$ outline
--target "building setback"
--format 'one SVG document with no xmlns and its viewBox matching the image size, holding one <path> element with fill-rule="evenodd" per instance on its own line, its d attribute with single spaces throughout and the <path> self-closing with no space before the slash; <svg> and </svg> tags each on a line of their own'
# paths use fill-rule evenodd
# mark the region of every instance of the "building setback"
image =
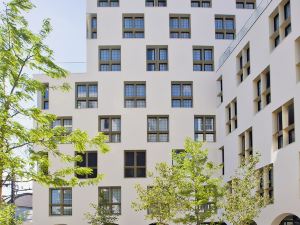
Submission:
<svg viewBox="0 0 300 225">
<path fill-rule="evenodd" d="M 255 220 L 257 225 L 276 225 L 299 224 L 300 210 L 300 70 L 300 0 L 168 0 L 87 0 L 87 71 L 83 74 L 71 74 L 66 81 L 73 87 L 67 94 L 51 89 L 44 96 L 38 95 L 38 104 L 46 112 L 56 114 L 58 118 L 54 125 L 62 125 L 69 129 L 83 129 L 93 136 L 99 131 L 109 135 L 111 150 L 107 155 L 98 154 L 94 149 L 89 149 L 82 164 L 93 169 L 94 173 L 81 179 L 93 178 L 97 173 L 105 173 L 105 178 L 98 186 L 74 188 L 53 189 L 34 184 L 33 208 L 33 225 L 88 225 L 83 215 L 90 210 L 90 203 L 97 203 L 101 192 L 106 193 L 108 204 L 112 212 L 119 215 L 118 225 L 138 224 L 147 225 L 156 222 L 143 219 L 147 212 L 136 213 L 131 207 L 131 202 L 136 199 L 134 184 L 140 183 L 146 186 L 152 182 L 146 175 L 147 170 L 153 171 L 157 162 L 172 163 L 172 149 L 182 150 L 185 138 L 189 137 L 206 142 L 210 160 L 224 164 L 223 174 L 225 182 L 229 181 L 235 170 L 244 158 L 256 152 L 261 154 L 260 170 L 261 174 L 260 194 L 266 196 L 270 203 Z M 37 74 L 35 78 L 50 86 L 60 82 Z M 71 155 L 76 154 L 70 144 L 60 145 L 60 150 Z M 56 159 L 51 158 L 53 171 L 64 166 Z"/>
</svg>

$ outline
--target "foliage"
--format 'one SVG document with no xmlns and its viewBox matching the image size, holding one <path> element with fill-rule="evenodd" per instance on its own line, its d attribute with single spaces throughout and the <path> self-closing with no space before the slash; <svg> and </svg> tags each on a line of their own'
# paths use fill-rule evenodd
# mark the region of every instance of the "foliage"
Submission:
<svg viewBox="0 0 300 225">
<path fill-rule="evenodd" d="M 16 219 L 15 216 L 15 207 L 13 205 L 9 204 L 1 203 L 0 206 L 0 224 L 3 225 L 18 225 L 22 224 L 22 223 L 21 219 Z"/>
<path fill-rule="evenodd" d="M 249 158 L 241 164 L 237 171 L 235 175 L 227 186 L 227 191 L 224 197 L 223 207 L 224 211 L 223 215 L 224 219 L 234 225 L 250 225 L 254 218 L 258 216 L 262 208 L 265 207 L 264 198 L 258 194 L 256 190 L 259 186 L 260 180 L 260 174 L 256 167 L 259 161 L 259 154 L 254 156 L 249 156 Z"/>
<path fill-rule="evenodd" d="M 118 218 L 114 215 L 110 213 L 110 212 L 106 206 L 102 205 L 91 204 L 91 208 L 92 207 L 97 211 L 93 214 L 89 213 L 85 214 L 86 217 L 88 221 L 88 224 L 95 225 L 110 225 L 115 224 Z"/>
<path fill-rule="evenodd" d="M 0 203 L 3 195 L 3 186 L 13 178 L 20 180 L 29 180 L 56 187 L 65 186 L 87 185 L 97 183 L 103 177 L 100 175 L 95 179 L 90 179 L 87 181 L 81 181 L 74 176 L 74 173 L 83 174 L 88 174 L 92 172 L 90 169 L 82 168 L 74 168 L 74 162 L 82 160 L 80 156 L 68 155 L 59 150 L 60 144 L 68 144 L 73 145 L 75 151 L 84 152 L 89 148 L 98 149 L 104 152 L 108 152 L 108 147 L 105 143 L 107 137 L 100 133 L 91 139 L 86 132 L 79 130 L 75 130 L 69 134 L 63 127 L 52 128 L 52 124 L 56 117 L 55 115 L 48 114 L 36 107 L 31 107 L 30 104 L 34 101 L 34 97 L 40 92 L 45 93 L 45 85 L 38 81 L 33 79 L 26 71 L 34 70 L 44 74 L 52 79 L 62 80 L 68 76 L 67 72 L 54 63 L 53 58 L 53 52 L 44 42 L 48 35 L 52 30 L 49 19 L 44 20 L 41 30 L 37 33 L 33 33 L 29 28 L 28 23 L 22 14 L 27 13 L 35 6 L 28 0 L 11 0 L 2 4 L 0 15 L 0 115 Z M 45 174 L 45 168 L 52 165 L 48 158 L 56 158 L 67 165 L 70 165 L 55 171 L 50 171 Z M 70 89 L 69 85 L 60 82 L 62 86 L 49 87 L 66 91 Z M 23 125 L 22 121 L 31 121 L 37 125 L 33 128 L 29 128 Z M 44 169 L 36 171 L 36 165 L 40 165 Z M 39 151 L 33 151 L 34 146 Z"/>
</svg>

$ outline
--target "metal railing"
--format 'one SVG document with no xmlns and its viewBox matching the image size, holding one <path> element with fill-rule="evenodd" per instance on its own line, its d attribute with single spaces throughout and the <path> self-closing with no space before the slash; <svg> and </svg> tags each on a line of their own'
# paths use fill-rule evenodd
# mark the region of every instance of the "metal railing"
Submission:
<svg viewBox="0 0 300 225">
<path fill-rule="evenodd" d="M 218 66 L 217 70 L 221 69 L 220 68 L 226 61 L 238 45 L 246 35 L 251 28 L 259 18 L 264 11 L 265 11 L 268 6 L 273 0 L 262 0 L 258 7 L 257 8 L 251 15 L 249 19 L 247 20 L 245 24 L 241 29 L 236 36 L 236 39 L 230 43 L 230 44 L 223 54 L 221 56 L 219 59 Z"/>
</svg>

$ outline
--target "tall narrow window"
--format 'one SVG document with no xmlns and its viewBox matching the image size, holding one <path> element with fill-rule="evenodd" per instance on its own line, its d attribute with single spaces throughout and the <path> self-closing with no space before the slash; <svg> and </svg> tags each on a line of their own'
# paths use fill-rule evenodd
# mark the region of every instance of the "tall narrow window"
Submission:
<svg viewBox="0 0 300 225">
<path fill-rule="evenodd" d="M 190 19 L 190 15 L 180 14 L 170 14 L 170 38 L 190 38 L 191 36 L 191 30 Z"/>
<path fill-rule="evenodd" d="M 144 82 L 125 82 L 124 87 L 124 107 L 127 108 L 145 108 L 146 106 L 146 83 Z"/>
<path fill-rule="evenodd" d="M 106 207 L 111 214 L 116 215 L 121 215 L 121 187 L 99 187 L 99 205 L 102 206 Z"/>
<path fill-rule="evenodd" d="M 195 130 L 195 141 L 210 142 L 215 142 L 216 131 L 215 128 L 215 116 L 195 116 L 195 122 L 194 126 Z"/>
<path fill-rule="evenodd" d="M 148 116 L 147 121 L 147 130 L 148 130 L 147 134 L 148 138 L 148 142 L 168 142 L 169 140 L 169 120 L 168 116 Z"/>
<path fill-rule="evenodd" d="M 68 216 L 72 215 L 72 190 L 71 188 L 67 188 L 53 189 L 51 187 L 50 192 L 50 215 L 53 216 Z"/>
<path fill-rule="evenodd" d="M 258 75 L 256 79 L 254 81 L 254 87 L 255 91 L 254 94 L 254 98 L 255 112 L 259 112 L 260 111 L 269 104 L 271 103 L 271 86 L 270 73 L 270 69 L 268 66 L 262 73 Z"/>
<path fill-rule="evenodd" d="M 231 15 L 216 15 L 215 18 L 215 38 L 218 39 L 231 39 L 231 40 L 235 38 L 235 16 Z"/>
<path fill-rule="evenodd" d="M 82 153 L 76 152 L 76 156 L 81 156 L 82 160 L 80 162 L 76 162 L 76 166 L 78 167 L 82 167 L 91 169 L 92 171 L 92 173 L 91 174 L 79 175 L 81 174 L 76 174 L 76 177 L 81 179 L 96 178 L 97 176 L 97 152 L 88 152 Z"/>
<path fill-rule="evenodd" d="M 121 47 L 119 46 L 100 46 L 99 49 L 99 71 L 121 71 Z"/>
<path fill-rule="evenodd" d="M 198 7 L 207 8 L 211 8 L 211 0 L 191 0 L 191 7 Z"/>
<path fill-rule="evenodd" d="M 102 132 L 109 137 L 109 142 L 114 143 L 122 142 L 121 141 L 121 117 L 119 116 L 100 116 L 99 119 L 99 131 Z"/>
<path fill-rule="evenodd" d="M 146 7 L 166 7 L 167 5 L 167 0 L 148 0 L 144 1 L 146 2 Z"/>
<path fill-rule="evenodd" d="M 219 150 L 221 151 L 222 163 L 222 175 L 225 175 L 225 152 L 224 147 L 221 147 Z"/>
<path fill-rule="evenodd" d="M 119 0 L 98 0 L 98 7 L 118 7 L 119 5 Z"/>
<path fill-rule="evenodd" d="M 144 38 L 144 15 L 142 14 L 124 14 L 123 17 L 123 38 Z"/>
<path fill-rule="evenodd" d="M 239 135 L 240 143 L 240 154 L 239 152 L 240 159 L 240 163 L 244 163 L 249 157 L 253 155 L 253 137 L 252 128 L 250 128 L 244 132 L 243 133 Z"/>
<path fill-rule="evenodd" d="M 172 94 L 172 107 L 175 108 L 192 108 L 193 106 L 193 86 L 192 82 L 172 82 L 172 86 L 171 90 Z"/>
<path fill-rule="evenodd" d="M 89 108 L 97 108 L 98 106 L 98 87 L 97 83 L 76 83 L 76 108 L 80 109 Z"/>
<path fill-rule="evenodd" d="M 214 50 L 212 46 L 206 46 L 208 47 L 202 46 L 193 46 L 193 71 L 213 71 L 214 69 Z"/>
<path fill-rule="evenodd" d="M 220 105 L 222 102 L 223 104 L 223 81 L 222 76 L 220 76 L 217 81 L 218 85 L 218 91 L 217 96 L 219 100 Z"/>
<path fill-rule="evenodd" d="M 242 82 L 249 76 L 251 72 L 250 59 L 250 45 L 248 42 L 247 44 L 237 56 L 236 61 L 237 59 L 237 68 L 238 68 L 237 72 L 237 76 L 238 84 Z"/>
<path fill-rule="evenodd" d="M 126 178 L 145 178 L 146 176 L 146 151 L 125 151 L 125 156 L 124 154 L 125 159 L 124 176 Z"/>
<path fill-rule="evenodd" d="M 97 14 L 93 14 L 95 13 L 91 14 L 87 14 L 87 38 L 90 39 L 97 39 Z"/>
<path fill-rule="evenodd" d="M 147 71 L 168 71 L 168 46 L 147 46 Z"/>
<path fill-rule="evenodd" d="M 47 83 L 43 85 L 45 86 L 45 87 L 41 95 L 41 106 L 43 107 L 40 107 L 44 110 L 48 110 L 49 108 L 49 84 Z"/>
<path fill-rule="evenodd" d="M 237 101 L 235 98 L 233 101 L 226 106 L 226 119 L 227 117 L 226 123 L 227 131 L 228 135 L 230 133 L 238 127 L 237 112 Z"/>
</svg>

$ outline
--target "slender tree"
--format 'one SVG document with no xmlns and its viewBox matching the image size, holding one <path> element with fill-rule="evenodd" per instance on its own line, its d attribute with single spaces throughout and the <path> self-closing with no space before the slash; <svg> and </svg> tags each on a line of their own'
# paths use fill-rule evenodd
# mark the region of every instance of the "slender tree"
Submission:
<svg viewBox="0 0 300 225">
<path fill-rule="evenodd" d="M 2 2 L 0 10 L 0 116 L 0 204 L 3 204 L 3 188 L 10 180 L 15 179 L 16 182 L 23 181 L 34 181 L 39 183 L 56 187 L 65 186 L 87 185 L 91 184 L 98 183 L 102 176 L 82 182 L 74 176 L 75 173 L 80 174 L 90 174 L 92 171 L 86 168 L 80 168 L 74 167 L 74 162 L 82 160 L 80 156 L 68 155 L 59 150 L 59 144 L 70 144 L 74 146 L 75 151 L 84 152 L 90 148 L 96 148 L 104 152 L 108 152 L 108 147 L 105 143 L 107 137 L 100 133 L 91 139 L 86 132 L 78 130 L 68 133 L 66 129 L 62 127 L 58 127 L 52 128 L 52 124 L 55 120 L 56 116 L 44 112 L 38 108 L 31 105 L 38 92 L 45 93 L 45 86 L 40 82 L 32 78 L 26 71 L 38 71 L 53 79 L 63 79 L 67 77 L 68 73 L 53 62 L 53 52 L 44 42 L 51 30 L 50 22 L 48 19 L 44 20 L 40 32 L 34 33 L 30 30 L 24 14 L 29 12 L 35 6 L 28 0 L 12 0 Z M 51 165 L 50 158 L 57 158 L 66 163 L 66 167 L 53 171 L 44 171 Z M 62 81 L 60 86 L 49 88 L 60 89 L 65 92 L 70 89 L 69 85 L 65 84 Z M 33 128 L 26 127 L 20 122 L 26 120 L 32 122 L 37 125 Z M 37 170 L 36 165 L 44 169 Z M 34 152 L 33 147 L 39 150 Z"/>
<path fill-rule="evenodd" d="M 90 213 L 86 213 L 85 215 L 88 221 L 88 224 L 95 225 L 113 225 L 118 220 L 117 216 L 113 215 L 105 205 L 101 205 L 91 204 L 91 206 L 95 211 L 95 213 L 94 214 Z"/>
<path fill-rule="evenodd" d="M 225 193 L 223 205 L 223 215 L 224 219 L 234 225 L 251 225 L 254 218 L 258 216 L 261 211 L 261 209 L 265 207 L 265 201 L 264 197 L 257 193 L 257 188 L 259 187 L 260 179 L 260 174 L 257 169 L 257 165 L 259 161 L 259 154 L 254 156 L 249 156 L 249 158 L 240 165 L 232 179 L 227 186 L 227 192 Z"/>
</svg>

